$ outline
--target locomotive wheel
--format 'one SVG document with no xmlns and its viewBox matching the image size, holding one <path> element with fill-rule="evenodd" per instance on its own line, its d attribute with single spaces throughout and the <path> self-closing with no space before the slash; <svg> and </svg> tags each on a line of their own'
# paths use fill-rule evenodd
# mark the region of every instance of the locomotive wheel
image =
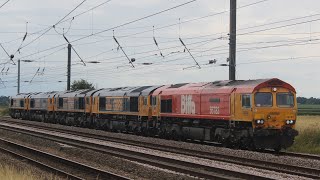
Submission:
<svg viewBox="0 0 320 180">
<path fill-rule="evenodd" d="M 279 145 L 278 147 L 274 148 L 275 153 L 279 153 L 281 150 L 281 146 Z"/>
<path fill-rule="evenodd" d="M 43 114 L 42 117 L 42 122 L 47 122 L 47 119 L 45 114 Z"/>
<path fill-rule="evenodd" d="M 174 140 L 178 141 L 180 139 L 179 136 L 175 130 L 173 130 L 171 134 L 171 139 Z"/>
<path fill-rule="evenodd" d="M 222 146 L 226 148 L 230 148 L 231 146 L 230 147 L 230 143 L 229 139 L 224 139 L 222 142 Z"/>
</svg>

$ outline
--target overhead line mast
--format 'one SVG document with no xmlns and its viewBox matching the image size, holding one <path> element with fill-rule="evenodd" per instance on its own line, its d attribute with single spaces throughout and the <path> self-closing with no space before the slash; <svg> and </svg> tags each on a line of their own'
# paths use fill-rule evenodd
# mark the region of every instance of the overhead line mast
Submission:
<svg viewBox="0 0 320 180">
<path fill-rule="evenodd" d="M 229 43 L 229 80 L 233 80 L 232 81 L 236 80 L 236 26 L 237 8 L 237 0 L 230 0 L 230 24 Z"/>
</svg>

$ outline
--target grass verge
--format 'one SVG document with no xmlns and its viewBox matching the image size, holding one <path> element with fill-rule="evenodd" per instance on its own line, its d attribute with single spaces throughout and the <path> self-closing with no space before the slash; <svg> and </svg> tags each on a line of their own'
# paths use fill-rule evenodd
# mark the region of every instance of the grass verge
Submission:
<svg viewBox="0 0 320 180">
<path fill-rule="evenodd" d="M 305 153 L 318 154 L 320 155 L 320 116 L 299 116 L 297 121 L 296 128 L 299 132 L 299 135 L 295 138 L 295 142 L 292 147 L 289 148 L 288 151 Z"/>
<path fill-rule="evenodd" d="M 20 170 L 20 171 L 15 168 L 11 166 L 5 165 L 1 165 L 0 163 L 0 179 L 17 180 L 34 180 L 39 178 L 35 176 L 34 176 L 30 170 Z"/>
<path fill-rule="evenodd" d="M 9 111 L 8 107 L 1 107 L 0 105 L 0 116 L 5 116 L 9 115 Z"/>
</svg>

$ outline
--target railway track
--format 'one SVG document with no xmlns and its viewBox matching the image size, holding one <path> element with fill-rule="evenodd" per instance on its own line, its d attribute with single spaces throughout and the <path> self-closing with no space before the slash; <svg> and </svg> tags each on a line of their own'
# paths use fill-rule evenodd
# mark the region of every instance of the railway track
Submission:
<svg viewBox="0 0 320 180">
<path fill-rule="evenodd" d="M 114 179 L 129 180 L 129 178 L 109 172 L 77 162 L 61 157 L 45 152 L 11 141 L 0 138 L 0 151 L 11 155 L 17 158 L 21 159 L 26 160 L 30 163 L 38 167 L 46 169 L 46 170 L 67 178 L 70 179 L 82 180 L 89 179 Z"/>
<path fill-rule="evenodd" d="M 76 139 L 70 138 L 70 135 L 75 136 L 69 133 L 69 137 L 65 136 L 63 137 L 47 133 L 37 131 L 33 131 L 27 128 L 16 127 L 12 126 L 8 126 L 1 124 L 0 128 L 6 130 L 22 133 L 62 143 L 82 148 L 90 149 L 99 152 L 105 153 L 114 156 L 137 162 L 161 168 L 196 177 L 208 179 L 271 179 L 251 174 L 235 171 L 222 168 L 199 164 L 192 162 L 185 161 L 168 157 L 149 154 L 142 152 L 135 151 L 114 147 L 104 145 L 81 140 L 80 136 Z"/>
<path fill-rule="evenodd" d="M 188 149 L 163 145 L 157 146 L 153 143 L 145 143 L 141 144 L 141 142 L 125 139 L 106 136 L 96 135 L 94 134 L 75 131 L 70 131 L 69 129 L 68 134 L 89 138 L 126 144 L 129 145 L 142 147 L 167 152 L 180 154 L 188 156 L 225 162 L 240 165 L 252 167 L 267 170 L 275 171 L 281 173 L 296 175 L 309 178 L 320 179 L 320 169 L 309 168 L 300 166 L 294 166 L 286 164 L 244 158 L 236 156 L 222 154 L 217 152 L 218 153 L 198 151 Z M 6 119 L 1 121 L 3 122 L 35 128 L 48 131 L 52 131 L 60 133 L 66 133 L 65 130 L 60 129 L 56 128 L 51 128 L 41 125 L 36 125 L 21 121 L 13 121 L 9 119 Z M 210 178 L 209 176 L 200 175 L 194 172 L 186 171 L 181 172 L 199 177 Z M 317 156 L 302 154 L 303 158 L 317 159 Z M 149 164 L 164 168 L 170 169 L 170 167 L 163 165 L 157 164 L 153 164 L 149 162 Z M 230 172 L 220 171 L 220 174 L 230 174 Z M 250 177 L 246 177 L 242 174 L 241 176 L 237 175 L 236 177 L 248 178 Z M 34 133 L 27 131 L 24 133 L 28 133 L 31 135 L 35 135 Z M 1 124 L 0 128 L 8 129 L 8 127 L 3 127 Z M 77 146 L 80 144 L 74 144 L 77 142 L 73 142 L 73 145 Z M 217 172 L 217 170 L 210 169 L 210 171 Z M 189 164 L 184 166 L 195 167 Z M 289 156 L 294 155 L 292 152 Z M 123 158 L 129 158 L 126 157 L 122 155 Z M 20 130 L 15 129 L 16 132 Z M 176 168 L 175 171 L 179 171 Z M 205 168 L 203 167 L 197 167 L 200 168 Z"/>
<path fill-rule="evenodd" d="M 150 147 L 156 145 L 153 143 L 147 143 L 143 145 L 139 141 L 135 141 L 119 138 L 107 136 L 106 135 L 101 137 L 101 135 L 98 136 L 93 133 L 92 134 L 88 133 L 86 133 L 82 135 L 88 137 L 94 137 L 94 136 L 100 139 L 115 142 L 120 142 L 133 145 L 137 145 L 141 146 Z M 278 156 L 285 156 L 297 158 L 297 157 L 307 159 L 316 160 L 320 160 L 320 155 L 308 154 L 303 153 L 285 152 L 276 152 L 273 150 L 265 150 L 260 152 L 272 154 Z M 23 121 L 15 119 L 12 119 L 11 117 L 5 116 L 7 117 L 1 117 L 0 121 L 10 122 L 10 123 L 14 122 L 12 120 L 19 121 L 21 121 L 17 123 L 20 124 L 32 127 L 33 125 L 29 126 L 31 125 L 27 121 Z M 187 142 L 199 144 L 204 144 L 210 146 L 215 146 L 222 147 L 221 144 L 213 143 L 209 143 L 194 141 L 187 141 Z M 46 129 L 47 127 L 41 124 L 36 125 L 42 128 L 42 129 Z M 172 148 L 172 146 L 163 146 L 159 148 Z M 72 133 L 79 134 L 79 131 L 73 131 L 69 132 Z M 56 129 L 54 130 L 61 132 L 65 132 L 61 129 Z M 178 148 L 179 149 L 183 150 L 187 150 L 189 149 L 182 148 Z M 177 149 L 177 148 L 176 146 L 175 149 Z"/>
</svg>

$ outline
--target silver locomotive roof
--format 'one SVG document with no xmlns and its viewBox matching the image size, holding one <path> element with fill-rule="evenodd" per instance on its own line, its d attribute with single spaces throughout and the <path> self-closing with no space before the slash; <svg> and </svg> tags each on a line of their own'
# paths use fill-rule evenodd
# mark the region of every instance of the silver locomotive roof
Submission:
<svg viewBox="0 0 320 180">
<path fill-rule="evenodd" d="M 103 89 L 96 91 L 93 95 L 94 97 L 98 96 L 102 97 L 115 96 L 127 96 L 132 97 L 143 96 L 147 96 L 151 93 L 156 89 L 162 86 L 136 86 L 134 87 L 127 87 L 111 88 Z"/>
</svg>

